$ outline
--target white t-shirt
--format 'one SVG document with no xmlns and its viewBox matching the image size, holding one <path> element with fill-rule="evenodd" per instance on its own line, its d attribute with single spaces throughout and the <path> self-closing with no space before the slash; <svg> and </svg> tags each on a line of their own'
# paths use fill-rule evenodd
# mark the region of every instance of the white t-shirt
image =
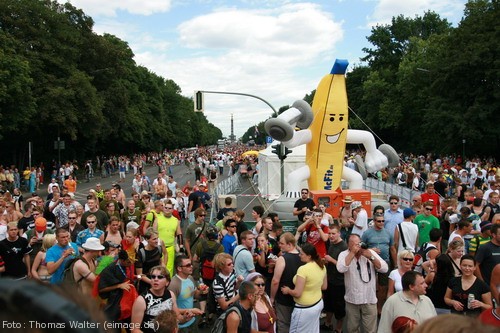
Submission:
<svg viewBox="0 0 500 333">
<path fill-rule="evenodd" d="M 394 269 L 396 270 L 391 271 L 388 278 L 394 281 L 394 285 L 395 291 L 396 292 L 402 291 L 403 287 L 402 286 L 402 278 L 400 274 L 398 269 Z"/>
<path fill-rule="evenodd" d="M 355 222 L 355 224 L 352 230 L 352 234 L 356 234 L 360 236 L 361 237 L 364 232 L 368 229 L 368 218 L 366 210 L 362 209 L 358 212 Z M 360 227 L 362 228 L 357 228 Z"/>
<path fill-rule="evenodd" d="M 404 237 L 405 241 L 406 244 L 406 249 L 416 253 L 417 246 L 416 241 L 417 236 L 419 233 L 418 226 L 415 224 L 411 222 L 402 222 L 400 225 L 403 232 Z M 398 248 L 398 253 L 402 252 L 405 248 L 404 248 L 401 235 L 400 234 Z M 395 228 L 399 231 L 399 227 Z"/>
<path fill-rule="evenodd" d="M 448 244 L 452 242 L 455 238 L 459 238 L 463 241 L 464 241 L 463 237 L 460 235 L 455 231 L 453 231 L 450 235 L 448 242 Z"/>
</svg>

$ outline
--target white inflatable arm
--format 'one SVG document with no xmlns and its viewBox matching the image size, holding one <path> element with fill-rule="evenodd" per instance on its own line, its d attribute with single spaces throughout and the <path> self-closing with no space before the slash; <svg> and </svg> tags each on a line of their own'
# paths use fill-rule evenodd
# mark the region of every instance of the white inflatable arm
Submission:
<svg viewBox="0 0 500 333">
<path fill-rule="evenodd" d="M 303 130 L 295 131 L 291 140 L 285 141 L 283 143 L 286 147 L 291 148 L 293 148 L 310 142 L 312 138 L 312 134 L 310 130 L 307 129 Z"/>
<path fill-rule="evenodd" d="M 347 143 L 352 144 L 363 144 L 366 151 L 365 162 L 365 167 L 368 172 L 372 173 L 382 169 L 388 166 L 388 160 L 386 156 L 380 151 L 376 147 L 375 139 L 371 133 L 366 131 L 360 130 L 353 130 L 349 129 L 347 133 Z"/>
</svg>

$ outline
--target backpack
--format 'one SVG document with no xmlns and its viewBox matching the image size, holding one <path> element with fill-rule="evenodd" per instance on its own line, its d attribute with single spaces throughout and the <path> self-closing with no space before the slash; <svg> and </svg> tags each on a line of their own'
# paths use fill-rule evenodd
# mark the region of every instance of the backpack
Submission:
<svg viewBox="0 0 500 333">
<path fill-rule="evenodd" d="M 65 263 L 64 269 L 62 275 L 62 282 L 65 284 L 79 285 L 85 278 L 84 276 L 80 277 L 76 282 L 73 269 L 75 264 L 78 260 L 81 260 L 90 268 L 89 264 L 84 258 L 79 256 L 80 257 L 75 257 L 69 260 Z"/>
<path fill-rule="evenodd" d="M 426 261 L 427 253 L 431 250 L 437 248 L 433 245 L 429 246 L 430 245 L 426 242 L 424 243 L 423 243 L 419 250 L 415 253 L 414 257 L 413 266 L 413 270 L 421 273 L 425 273 L 422 267 L 422 264 Z"/>
<path fill-rule="evenodd" d="M 144 228 L 146 221 L 149 222 L 149 227 L 153 227 L 154 223 L 157 218 L 157 213 L 153 210 L 151 210 L 148 214 L 147 213 L 141 221 L 140 224 L 138 231 L 140 236 L 144 236 Z M 149 214 L 150 213 L 154 214 L 153 215 L 153 217 L 152 221 L 150 221 L 146 219 Z"/>
<path fill-rule="evenodd" d="M 405 172 L 402 172 L 402 174 L 400 178 L 401 183 L 402 182 L 406 182 L 407 178 L 407 176 Z"/>
<path fill-rule="evenodd" d="M 210 332 L 213 333 L 225 333 L 227 330 L 226 319 L 229 314 L 233 311 L 237 313 L 240 319 L 239 327 L 241 327 L 242 317 L 241 318 L 241 313 L 238 307 L 233 305 L 224 311 L 216 320 Z"/>
<path fill-rule="evenodd" d="M 137 256 L 138 260 L 140 258 L 141 263 L 145 263 L 146 259 L 146 252 L 145 247 L 141 247 L 137 252 Z M 158 252 L 159 250 L 160 258 L 163 254 L 162 252 L 162 248 L 161 244 L 158 244 L 157 247 Z"/>
<path fill-rule="evenodd" d="M 212 313 L 219 315 L 221 314 L 221 310 L 217 307 L 217 300 L 215 299 L 215 295 L 213 291 L 213 284 L 212 282 L 212 287 L 209 288 L 209 293 L 207 297 L 207 311 L 209 314 Z M 223 279 L 217 274 L 216 274 L 214 278 L 214 282 L 215 281 L 223 287 L 223 293 L 226 300 L 226 301 L 230 299 L 230 298 Z"/>
<path fill-rule="evenodd" d="M 218 251 L 222 245 L 218 243 L 218 246 L 210 247 L 206 246 L 208 245 L 206 241 L 202 239 L 202 243 L 201 245 L 204 250 L 202 252 L 200 256 L 200 274 L 203 279 L 213 281 L 216 273 L 213 260 Z"/>
</svg>

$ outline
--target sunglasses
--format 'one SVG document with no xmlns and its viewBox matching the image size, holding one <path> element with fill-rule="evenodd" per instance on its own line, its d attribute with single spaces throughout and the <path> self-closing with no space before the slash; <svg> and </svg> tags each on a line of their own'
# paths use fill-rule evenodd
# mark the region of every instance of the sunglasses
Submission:
<svg viewBox="0 0 500 333">
<path fill-rule="evenodd" d="M 255 282 L 255 286 L 261 287 L 265 287 L 265 283 L 258 283 L 260 284 L 256 283 Z"/>
<path fill-rule="evenodd" d="M 190 263 L 188 264 L 179 266 L 182 267 L 192 267 L 193 266 L 192 263 Z"/>
<path fill-rule="evenodd" d="M 198 216 L 204 217 L 207 215 L 205 214 L 201 214 Z"/>
<path fill-rule="evenodd" d="M 397 202 L 390 202 L 391 205 L 396 205 L 399 203 Z"/>
<path fill-rule="evenodd" d="M 150 275 L 150 279 L 158 279 L 160 280 L 166 278 L 166 276 L 164 275 Z"/>
<path fill-rule="evenodd" d="M 236 228 L 236 225 L 229 225 L 231 226 L 227 226 L 230 228 Z"/>
<path fill-rule="evenodd" d="M 409 262 L 415 260 L 412 258 L 400 258 L 404 261 L 408 261 Z"/>
<path fill-rule="evenodd" d="M 301 192 L 301 194 L 308 194 L 308 192 Z"/>
<path fill-rule="evenodd" d="M 234 264 L 232 261 L 231 263 L 229 263 L 225 266 L 233 266 Z"/>
<path fill-rule="evenodd" d="M 87 224 L 92 224 L 96 223 L 96 221 L 87 221 Z"/>
<path fill-rule="evenodd" d="M 77 219 L 77 217 L 68 217 L 68 219 L 73 220 L 73 219 Z M 91 221 L 91 223 L 92 223 L 92 222 Z"/>
<path fill-rule="evenodd" d="M 386 221 L 384 220 L 376 220 L 376 222 L 384 223 Z"/>
<path fill-rule="evenodd" d="M 434 208 L 425 208 L 425 210 L 430 211 L 434 210 L 432 209 Z"/>
</svg>

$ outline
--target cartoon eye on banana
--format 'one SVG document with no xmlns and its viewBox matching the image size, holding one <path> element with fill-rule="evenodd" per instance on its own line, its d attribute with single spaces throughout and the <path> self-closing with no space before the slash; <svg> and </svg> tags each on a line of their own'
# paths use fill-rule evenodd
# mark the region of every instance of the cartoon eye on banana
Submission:
<svg viewBox="0 0 500 333">
<path fill-rule="evenodd" d="M 301 183 L 307 179 L 310 190 L 335 190 L 341 186 L 342 179 L 349 181 L 349 189 L 362 189 L 363 181 L 369 173 L 375 172 L 389 166 L 397 166 L 399 158 L 394 149 L 389 145 L 383 144 L 377 149 L 374 136 L 368 131 L 348 129 L 348 106 L 345 82 L 345 75 L 348 64 L 347 60 L 341 60 L 337 59 L 330 73 L 324 76 L 317 87 L 312 107 L 306 102 L 302 100 L 296 101 L 291 107 L 276 118 L 272 118 L 266 121 L 265 128 L 268 134 L 274 139 L 282 142 L 289 149 L 306 143 L 306 165 L 291 172 L 287 178 L 287 190 L 286 197 L 292 198 L 300 197 Z M 362 144 L 366 151 L 364 162 L 360 156 L 356 156 L 359 172 L 345 166 L 344 160 L 346 144 Z M 296 132 L 295 127 L 301 128 Z"/>
</svg>

